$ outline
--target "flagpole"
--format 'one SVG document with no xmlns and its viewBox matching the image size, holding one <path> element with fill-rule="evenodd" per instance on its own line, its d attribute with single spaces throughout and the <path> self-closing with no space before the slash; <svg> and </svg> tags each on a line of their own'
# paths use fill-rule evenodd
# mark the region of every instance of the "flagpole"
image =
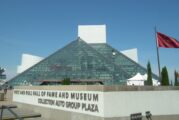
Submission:
<svg viewBox="0 0 179 120">
<path fill-rule="evenodd" d="M 156 38 L 155 42 L 156 40 L 156 44 L 157 56 L 158 66 L 159 78 L 160 83 L 161 81 L 161 76 L 160 63 L 159 53 L 158 44 L 157 32 L 156 25 L 155 28 L 155 40 Z"/>
</svg>

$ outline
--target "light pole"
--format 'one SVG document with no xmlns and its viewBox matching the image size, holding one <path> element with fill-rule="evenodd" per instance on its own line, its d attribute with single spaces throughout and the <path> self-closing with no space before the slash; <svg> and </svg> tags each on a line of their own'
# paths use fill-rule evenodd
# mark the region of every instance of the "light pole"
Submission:
<svg viewBox="0 0 179 120">
<path fill-rule="evenodd" d="M 115 59 L 116 53 L 113 49 L 112 51 L 112 63 L 114 66 L 113 77 L 112 84 L 114 82 L 115 78 Z"/>
</svg>

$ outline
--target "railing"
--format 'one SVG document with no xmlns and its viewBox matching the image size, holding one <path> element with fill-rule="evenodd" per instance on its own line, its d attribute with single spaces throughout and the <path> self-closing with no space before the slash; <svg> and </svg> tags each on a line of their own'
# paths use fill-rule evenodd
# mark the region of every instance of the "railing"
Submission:
<svg viewBox="0 0 179 120">
<path fill-rule="evenodd" d="M 1 107 L 0 105 L 1 113 L 0 120 L 16 120 L 16 119 L 20 120 L 24 120 L 24 118 L 28 118 L 41 117 L 41 114 L 37 113 L 30 112 L 28 111 L 24 111 L 24 110 L 20 112 L 20 110 L 19 112 L 18 109 L 16 109 L 14 111 L 12 109 L 10 108 L 17 108 L 17 106 L 15 105 L 2 105 Z M 5 114 L 4 116 L 4 110 L 7 110 Z M 18 110 L 16 112 L 13 112 L 16 110 Z"/>
<path fill-rule="evenodd" d="M 20 117 L 12 110 L 10 109 L 13 108 L 17 108 L 17 106 L 9 106 L 3 105 L 0 107 L 1 109 L 1 115 L 0 120 L 3 120 L 3 110 L 6 109 L 11 113 L 19 120 L 23 120 L 24 119 Z"/>
</svg>

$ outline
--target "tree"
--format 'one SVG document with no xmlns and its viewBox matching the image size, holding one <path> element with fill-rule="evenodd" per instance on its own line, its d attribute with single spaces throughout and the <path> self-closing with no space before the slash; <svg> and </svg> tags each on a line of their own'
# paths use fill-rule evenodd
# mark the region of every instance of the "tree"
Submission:
<svg viewBox="0 0 179 120">
<path fill-rule="evenodd" d="M 178 73 L 175 69 L 174 75 L 175 79 L 175 81 L 174 85 L 177 86 L 179 85 L 178 82 L 177 77 Z"/>
<path fill-rule="evenodd" d="M 6 72 L 4 71 L 6 70 L 0 67 L 0 79 L 6 79 L 6 75 L 2 73 Z"/>
<path fill-rule="evenodd" d="M 66 78 L 62 81 L 62 85 L 70 85 L 70 78 Z"/>
<path fill-rule="evenodd" d="M 161 77 L 161 85 L 166 86 L 170 85 L 169 84 L 169 80 L 168 73 L 166 66 L 162 68 Z"/>
<path fill-rule="evenodd" d="M 152 78 L 152 72 L 150 62 L 148 62 L 147 67 L 147 80 L 146 85 L 151 85 L 152 86 L 153 85 Z"/>
</svg>

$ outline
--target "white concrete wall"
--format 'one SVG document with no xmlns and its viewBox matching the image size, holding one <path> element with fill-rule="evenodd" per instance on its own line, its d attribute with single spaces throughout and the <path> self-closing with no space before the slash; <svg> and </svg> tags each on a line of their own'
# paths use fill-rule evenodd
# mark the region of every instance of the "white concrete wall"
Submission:
<svg viewBox="0 0 179 120">
<path fill-rule="evenodd" d="M 92 91 L 85 89 L 81 91 L 72 91 L 65 88 L 65 91 L 61 90 L 55 90 L 57 89 L 50 90 L 43 88 L 43 90 L 38 90 L 37 88 L 35 89 L 14 89 L 14 93 L 13 97 L 13 101 L 21 103 L 34 105 L 37 107 L 45 107 L 45 108 L 62 110 L 68 112 L 82 113 L 88 115 L 97 116 L 105 118 L 126 117 L 131 115 L 129 114 L 141 112 L 144 116 L 146 111 L 150 111 L 151 112 L 153 116 L 166 115 L 179 115 L 179 90 L 165 90 L 141 91 L 108 91 L 106 88 L 106 91 Z M 99 101 L 88 101 L 73 99 L 69 97 L 67 98 L 56 97 L 52 97 L 45 95 L 40 96 L 42 95 L 25 94 L 30 92 L 27 91 L 31 91 L 32 94 L 34 90 L 35 91 L 40 93 L 44 92 L 45 93 L 52 91 L 50 92 L 56 92 L 60 93 L 65 92 L 69 94 L 74 93 L 79 93 L 85 94 L 83 93 L 98 94 L 99 99 L 97 100 Z M 72 102 L 77 102 L 80 104 L 84 103 L 89 104 L 94 104 L 98 106 L 99 112 L 86 110 L 81 107 L 77 109 L 67 108 L 54 105 L 44 104 L 37 103 L 39 98 L 42 99 L 48 99 L 56 101 L 61 100 L 65 102 L 71 101 Z M 23 95 L 22 92 L 17 92 L 20 91 L 24 91 Z M 129 86 L 125 89 L 130 88 Z M 161 86 L 160 89 L 162 89 Z"/>
<path fill-rule="evenodd" d="M 22 54 L 21 66 L 20 64 L 17 68 L 17 73 L 20 73 L 24 71 L 34 65 L 42 60 L 44 58 L 41 57 L 28 54 Z"/>
<path fill-rule="evenodd" d="M 103 98 L 103 94 L 102 92 L 92 91 L 67 91 L 49 90 L 31 90 L 25 89 L 27 90 L 21 89 L 14 89 L 13 100 L 14 101 L 16 102 L 29 104 L 54 109 L 62 110 L 67 111 L 73 112 L 82 113 L 90 115 L 99 116 L 103 116 L 104 111 Z M 93 95 L 97 96 L 98 99 L 93 100 Z M 77 96 L 72 98 L 71 95 L 72 94 L 77 95 Z M 51 95 L 53 94 L 56 94 L 56 96 Z"/>
<path fill-rule="evenodd" d="M 142 112 L 142 113 L 144 116 L 146 111 L 150 111 L 152 114 L 153 115 L 174 115 L 179 114 L 179 93 L 178 89 L 177 91 L 171 90 L 173 91 L 130 91 L 110 92 L 105 92 L 104 97 L 104 117 L 119 117 L 130 116 L 130 114 L 135 113 Z"/>
<path fill-rule="evenodd" d="M 122 53 L 133 60 L 138 63 L 138 53 L 137 48 L 133 48 L 135 49 L 123 50 L 125 51 L 119 51 Z"/>
</svg>

